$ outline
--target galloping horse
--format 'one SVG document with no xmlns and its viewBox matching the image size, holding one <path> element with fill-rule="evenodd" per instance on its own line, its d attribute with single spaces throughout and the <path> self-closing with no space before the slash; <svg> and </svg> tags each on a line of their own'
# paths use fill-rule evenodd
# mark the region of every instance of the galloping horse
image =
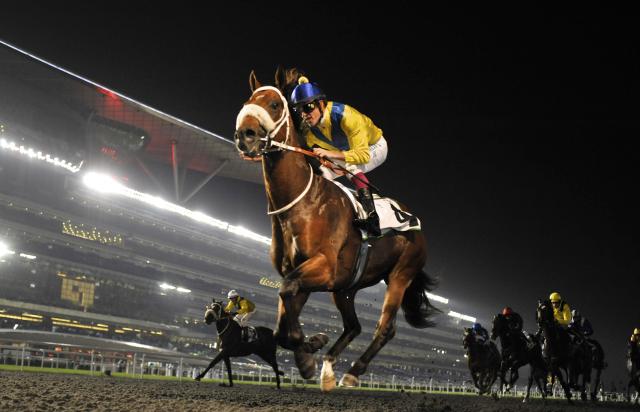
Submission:
<svg viewBox="0 0 640 412">
<path fill-rule="evenodd" d="M 489 392 L 498 375 L 500 368 L 500 354 L 494 342 L 490 341 L 486 343 L 477 342 L 475 333 L 473 333 L 471 328 L 465 328 L 463 338 L 463 346 L 466 351 L 468 361 L 468 365 L 474 384 L 479 391 L 479 395 Z"/>
<path fill-rule="evenodd" d="M 500 371 L 500 393 L 502 393 L 505 383 L 509 390 L 518 379 L 518 368 L 530 364 L 530 371 L 527 388 L 526 395 L 523 401 L 528 401 L 532 384 L 534 380 L 542 395 L 545 399 L 544 381 L 547 375 L 547 368 L 542 355 L 542 350 L 540 344 L 535 340 L 530 343 L 522 331 L 514 334 L 508 327 L 508 323 L 506 318 L 503 314 L 498 314 L 494 317 L 491 335 L 491 339 L 500 338 L 502 359 Z M 509 378 L 505 377 L 509 371 Z"/>
<path fill-rule="evenodd" d="M 575 389 L 580 391 L 582 400 L 586 400 L 586 384 L 590 381 L 592 362 L 592 356 L 590 348 L 584 343 L 580 345 L 572 343 L 568 332 L 555 323 L 553 309 L 549 300 L 539 301 L 535 319 L 543 335 L 543 357 L 550 372 L 558 378 L 565 392 L 566 398 L 571 402 L 570 384 Z M 568 383 L 564 380 L 561 369 L 566 370 Z M 578 377 L 582 374 L 582 385 L 577 385 Z"/>
<path fill-rule="evenodd" d="M 207 372 L 217 364 L 220 360 L 224 360 L 227 370 L 229 382 L 229 386 L 233 386 L 230 357 L 247 356 L 252 354 L 256 354 L 272 367 L 276 375 L 277 388 L 280 389 L 280 375 L 284 374 L 278 367 L 276 356 L 276 351 L 277 345 L 271 329 L 264 327 L 255 327 L 258 338 L 252 342 L 244 342 L 241 337 L 241 327 L 232 317 L 232 315 L 224 311 L 222 302 L 214 302 L 206 307 L 204 318 L 206 324 L 210 324 L 215 321 L 218 334 L 221 341 L 221 351 L 210 363 L 204 371 L 198 375 L 195 379 L 199 381 L 205 376 Z"/>
<path fill-rule="evenodd" d="M 362 242 L 361 232 L 353 225 L 355 215 L 348 197 L 337 185 L 315 174 L 303 154 L 281 147 L 300 148 L 298 138 L 283 90 L 287 87 L 285 71 L 278 69 L 276 76 L 276 87 L 267 86 L 263 87 L 252 72 L 250 76 L 251 96 L 237 116 L 235 139 L 237 148 L 244 157 L 262 156 L 262 165 L 266 192 L 272 225 L 271 259 L 274 266 L 283 278 L 279 294 L 278 316 L 275 334 L 280 345 L 294 352 L 294 359 L 302 377 L 308 379 L 314 376 L 316 365 L 312 354 L 329 342 L 327 335 L 317 334 L 306 341 L 299 322 L 299 315 L 311 292 L 330 292 L 343 320 L 344 331 L 324 357 L 321 378 L 322 391 L 332 390 L 336 385 L 333 368 L 338 356 L 362 330 L 356 315 L 354 299 L 358 290 L 385 281 L 388 286 L 372 343 L 339 382 L 344 386 L 358 386 L 359 377 L 380 350 L 396 333 L 395 319 L 398 309 L 402 305 L 407 322 L 414 327 L 427 327 L 432 325 L 428 318 L 434 310 L 425 294 L 435 283 L 422 269 L 426 261 L 426 240 L 420 231 L 401 232 L 371 240 L 369 259 L 363 274 L 358 282 L 354 282 L 353 270 Z"/>
</svg>

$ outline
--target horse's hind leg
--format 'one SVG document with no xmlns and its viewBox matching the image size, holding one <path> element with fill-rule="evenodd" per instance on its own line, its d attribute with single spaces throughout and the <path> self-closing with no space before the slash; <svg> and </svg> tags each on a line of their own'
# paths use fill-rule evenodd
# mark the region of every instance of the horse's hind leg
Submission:
<svg viewBox="0 0 640 412">
<path fill-rule="evenodd" d="M 409 275 L 410 271 L 406 270 L 402 272 L 397 271 L 389 276 L 389 284 L 386 292 L 381 315 L 377 324 L 373 340 L 362 356 L 353 364 L 348 373 L 343 376 L 340 382 L 341 386 L 353 387 L 358 385 L 358 377 L 365 372 L 370 362 L 387 342 L 395 336 L 396 330 L 395 319 L 403 298 L 404 294 L 412 279 Z M 415 274 L 415 269 L 411 271 Z"/>
<path fill-rule="evenodd" d="M 335 363 L 339 354 L 346 348 L 353 339 L 361 333 L 361 326 L 357 318 L 354 305 L 354 300 L 356 291 L 341 291 L 333 293 L 334 302 L 342 317 L 343 321 L 343 333 L 329 350 L 323 358 L 323 365 L 321 373 L 321 388 L 323 392 L 328 392 L 335 388 L 336 382 L 333 366 Z"/>
</svg>

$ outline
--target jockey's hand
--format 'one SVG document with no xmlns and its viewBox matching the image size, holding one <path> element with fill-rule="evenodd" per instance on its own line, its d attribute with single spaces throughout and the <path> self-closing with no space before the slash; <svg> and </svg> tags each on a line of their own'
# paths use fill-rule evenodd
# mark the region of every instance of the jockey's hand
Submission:
<svg viewBox="0 0 640 412">
<path fill-rule="evenodd" d="M 343 156 L 341 152 L 332 151 L 317 147 L 313 149 L 313 152 L 317 155 L 323 158 L 334 159 L 338 159 Z"/>
</svg>

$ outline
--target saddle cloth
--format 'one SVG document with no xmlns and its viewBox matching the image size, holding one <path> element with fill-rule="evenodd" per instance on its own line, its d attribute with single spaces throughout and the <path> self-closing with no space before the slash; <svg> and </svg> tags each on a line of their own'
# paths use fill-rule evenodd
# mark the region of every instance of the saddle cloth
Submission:
<svg viewBox="0 0 640 412">
<path fill-rule="evenodd" d="M 250 343 L 255 341 L 258 339 L 258 335 L 256 330 L 255 327 L 251 326 L 247 326 L 242 328 L 242 334 L 243 332 L 242 340 L 247 343 Z"/>
<path fill-rule="evenodd" d="M 388 229 L 399 231 L 421 230 L 421 224 L 419 219 L 407 212 L 402 210 L 396 201 L 390 198 L 378 196 L 374 194 L 374 201 L 377 213 L 379 217 L 381 230 Z M 362 206 L 357 200 L 353 191 L 337 181 L 331 181 L 347 194 L 359 219 L 366 219 L 367 215 Z"/>
</svg>

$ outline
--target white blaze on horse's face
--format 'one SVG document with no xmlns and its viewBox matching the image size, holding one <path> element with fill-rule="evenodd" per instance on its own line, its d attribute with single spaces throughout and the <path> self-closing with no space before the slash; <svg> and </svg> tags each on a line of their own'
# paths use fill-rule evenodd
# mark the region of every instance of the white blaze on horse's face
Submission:
<svg viewBox="0 0 640 412">
<path fill-rule="evenodd" d="M 277 88 L 269 86 L 265 86 L 256 89 L 249 100 L 242 108 L 236 119 L 236 131 L 234 136 L 237 149 L 246 156 L 252 157 L 257 156 L 269 149 L 271 140 L 279 141 L 288 140 L 289 132 L 289 120 L 287 103 L 285 98 Z M 286 123 L 287 125 L 285 138 L 278 137 L 281 127 Z"/>
</svg>

